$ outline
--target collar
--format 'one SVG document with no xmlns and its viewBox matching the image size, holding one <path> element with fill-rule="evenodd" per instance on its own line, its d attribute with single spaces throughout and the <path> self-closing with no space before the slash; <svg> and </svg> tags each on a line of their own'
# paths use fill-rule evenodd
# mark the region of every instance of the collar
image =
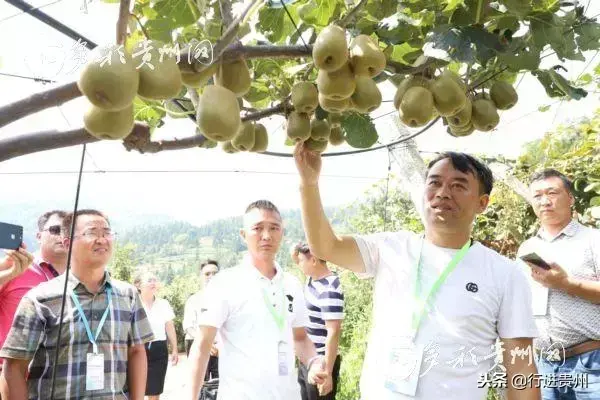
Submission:
<svg viewBox="0 0 600 400">
<path fill-rule="evenodd" d="M 574 219 L 570 219 L 572 220 L 557 234 L 553 236 L 549 234 L 545 231 L 543 227 L 540 227 L 537 233 L 538 237 L 546 241 L 551 242 L 563 235 L 570 237 L 573 237 L 579 231 L 581 224 Z"/>
<path fill-rule="evenodd" d="M 85 291 L 88 291 L 81 281 L 76 277 L 69 270 L 68 282 L 67 287 L 75 292 L 81 289 Z M 110 275 L 107 271 L 105 271 L 103 281 L 100 287 L 99 293 L 103 292 L 109 287 L 113 287 Z"/>
<path fill-rule="evenodd" d="M 243 268 L 247 271 L 249 275 L 260 281 L 264 280 L 265 281 L 269 281 L 275 283 L 281 281 L 283 278 L 283 270 L 277 261 L 274 262 L 276 270 L 275 276 L 270 280 L 266 277 L 255 267 L 249 254 L 245 254 L 243 258 L 241 263 Z"/>
<path fill-rule="evenodd" d="M 42 270 L 47 269 L 52 275 L 52 277 L 57 277 L 60 275 L 56 269 L 49 263 L 43 259 L 39 253 L 35 253 L 34 256 L 33 264 L 39 266 Z"/>
</svg>

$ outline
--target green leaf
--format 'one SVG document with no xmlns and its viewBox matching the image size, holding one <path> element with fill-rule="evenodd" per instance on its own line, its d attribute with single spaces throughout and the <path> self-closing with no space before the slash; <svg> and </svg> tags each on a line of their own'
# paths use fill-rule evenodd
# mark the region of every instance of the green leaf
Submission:
<svg viewBox="0 0 600 400">
<path fill-rule="evenodd" d="M 562 97 L 567 96 L 573 99 L 578 100 L 587 96 L 587 92 L 583 89 L 572 86 L 568 80 L 554 70 L 539 70 L 531 72 L 535 75 L 544 87 L 549 97 Z"/>
<path fill-rule="evenodd" d="M 539 11 L 556 12 L 560 10 L 561 2 L 558 0 L 533 0 L 532 4 L 533 6 L 533 10 L 535 11 Z"/>
<path fill-rule="evenodd" d="M 377 27 L 376 32 L 380 40 L 387 44 L 393 45 L 407 42 L 414 38 L 418 38 L 421 33 L 419 28 L 413 25 L 399 19 L 396 21 L 388 21 Z"/>
<path fill-rule="evenodd" d="M 500 42 L 497 36 L 478 26 L 470 26 L 461 28 L 457 28 L 449 26 L 439 26 L 429 35 L 424 50 L 425 54 L 436 58 L 440 58 L 448 61 L 453 60 L 468 63 L 473 63 L 477 61 L 484 64 L 498 53 L 504 51 L 505 47 Z"/>
<path fill-rule="evenodd" d="M 265 35 L 270 42 L 275 43 L 283 42 L 294 30 L 294 28 L 290 21 L 288 16 L 283 8 L 277 9 L 262 7 L 259 11 L 259 21 L 256 27 L 261 33 Z M 298 20 L 298 16 L 294 6 L 288 6 L 287 9 L 296 22 Z"/>
<path fill-rule="evenodd" d="M 298 10 L 299 15 L 302 20 L 309 24 L 323 27 L 327 26 L 335 15 L 335 11 L 338 4 L 338 0 L 313 0 L 302 9 L 302 12 Z"/>
<path fill-rule="evenodd" d="M 254 80 L 251 85 L 251 87 L 247 94 L 244 95 L 243 98 L 254 106 L 256 102 L 257 103 L 269 98 L 270 96 L 270 92 L 267 86 L 262 83 L 262 82 Z"/>
<path fill-rule="evenodd" d="M 460 6 L 464 6 L 465 4 L 465 0 L 445 0 L 441 3 L 446 4 L 446 6 L 443 11 L 445 12 L 452 11 L 453 11 Z"/>
<path fill-rule="evenodd" d="M 156 108 L 155 106 L 160 106 L 161 103 L 142 100 L 139 96 L 136 96 L 133 103 L 134 107 L 134 119 L 137 121 L 146 121 L 151 128 L 155 128 L 159 126 L 163 123 L 162 118 L 164 118 L 166 114 L 164 110 Z"/>
<path fill-rule="evenodd" d="M 397 10 L 398 0 L 369 0 L 364 8 L 371 16 L 378 20 L 391 16 L 396 13 Z"/>
<path fill-rule="evenodd" d="M 540 112 L 544 112 L 548 111 L 551 107 L 550 105 L 545 105 L 538 107 L 538 111 Z"/>
<path fill-rule="evenodd" d="M 404 43 L 400 45 L 394 45 L 392 52 L 389 58 L 390 60 L 402 63 L 408 65 L 412 65 L 416 60 L 422 53 L 421 47 L 413 47 L 408 43 Z"/>
<path fill-rule="evenodd" d="M 588 73 L 586 73 L 579 77 L 577 84 L 581 86 L 584 86 L 589 84 L 592 83 L 593 79 L 592 75 Z"/>
<path fill-rule="evenodd" d="M 574 27 L 574 30 L 577 35 L 576 41 L 581 51 L 596 50 L 600 41 L 600 25 L 596 22 L 588 21 Z"/>
<path fill-rule="evenodd" d="M 519 48 L 520 43 L 513 43 L 514 50 L 499 54 L 498 57 L 498 61 L 508 67 L 510 71 L 517 72 L 524 70 L 530 70 L 532 71 L 537 69 L 540 63 L 540 49 L 533 46 L 530 46 L 526 48 Z"/>
<path fill-rule="evenodd" d="M 600 182 L 595 182 L 588 185 L 584 188 L 584 192 L 589 192 L 593 191 L 598 193 L 599 191 L 600 193 Z"/>
<path fill-rule="evenodd" d="M 374 125 L 369 115 L 365 115 L 356 113 L 350 113 L 342 120 L 341 125 L 346 135 L 346 140 L 349 145 L 355 148 L 369 148 L 375 144 L 378 139 L 378 135 Z"/>
<path fill-rule="evenodd" d="M 600 196 L 594 196 L 590 201 L 590 206 L 594 206 L 595 207 L 600 206 Z"/>
<path fill-rule="evenodd" d="M 120 3 L 120 0 L 102 0 L 103 3 L 113 4 L 118 3 Z"/>
<path fill-rule="evenodd" d="M 504 5 L 507 9 L 509 14 L 518 16 L 522 18 L 526 16 L 532 9 L 532 0 L 500 0 L 500 3 Z"/>
<path fill-rule="evenodd" d="M 578 51 L 574 33 L 570 28 L 570 22 L 573 18 L 573 14 L 568 14 L 562 17 L 547 12 L 545 13 L 536 13 L 530 16 L 530 31 L 532 35 L 533 42 L 537 48 L 542 48 L 546 45 L 550 45 L 556 52 L 557 56 L 562 60 L 566 59 L 584 61 L 585 59 L 579 50 Z"/>
<path fill-rule="evenodd" d="M 153 20 L 149 20 L 145 25 L 146 30 L 150 39 L 155 40 L 159 40 L 168 43 L 170 43 L 172 39 L 171 33 L 173 28 L 171 20 L 165 17 L 161 17 Z"/>
<path fill-rule="evenodd" d="M 273 59 L 254 59 L 253 62 L 254 78 L 256 79 L 263 76 L 271 76 L 274 74 L 279 73 L 280 69 L 279 63 Z"/>
</svg>

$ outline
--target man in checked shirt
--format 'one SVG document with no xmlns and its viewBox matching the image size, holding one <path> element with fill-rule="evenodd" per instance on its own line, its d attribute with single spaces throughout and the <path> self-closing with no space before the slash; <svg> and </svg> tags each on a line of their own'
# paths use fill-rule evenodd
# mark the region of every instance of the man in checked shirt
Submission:
<svg viewBox="0 0 600 400">
<path fill-rule="evenodd" d="M 95 210 L 79 210 L 76 215 L 76 221 L 72 243 L 70 243 L 72 214 L 68 214 L 62 221 L 65 249 L 72 245 L 71 267 L 69 271 L 54 390 L 54 399 L 143 399 L 146 381 L 147 365 L 144 344 L 153 339 L 152 330 L 134 285 L 112 279 L 106 269 L 112 255 L 114 234 L 105 215 Z M 3 400 L 50 399 L 63 291 L 66 274 L 33 288 L 21 301 L 14 318 L 13 324 L 0 354 L 5 360 L 0 386 Z"/>
<path fill-rule="evenodd" d="M 543 400 L 568 399 L 600 400 L 600 230 L 584 226 L 572 218 L 572 212 L 575 201 L 571 182 L 565 175 L 553 169 L 546 169 L 533 175 L 530 179 L 530 189 L 533 209 L 541 224 L 539 231 L 520 246 L 518 253 L 518 258 L 534 252 L 549 265 L 549 270 L 530 262 L 534 298 L 540 303 L 534 310 L 540 335 L 533 343 L 539 356 L 539 372 L 545 375 L 545 381 L 542 385 Z M 565 375 L 570 375 L 569 382 L 564 382 Z M 560 384 L 555 383 L 562 379 Z"/>
</svg>

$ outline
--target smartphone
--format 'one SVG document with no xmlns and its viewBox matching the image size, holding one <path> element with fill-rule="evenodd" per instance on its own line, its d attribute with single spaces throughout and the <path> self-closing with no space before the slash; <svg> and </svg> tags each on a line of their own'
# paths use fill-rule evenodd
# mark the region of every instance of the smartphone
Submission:
<svg viewBox="0 0 600 400">
<path fill-rule="evenodd" d="M 23 241 L 23 226 L 16 225 L 0 222 L 0 248 L 4 249 L 17 250 L 21 245 Z"/>
<path fill-rule="evenodd" d="M 530 253 L 520 257 L 522 260 L 533 264 L 537 266 L 548 270 L 551 269 L 550 265 L 546 262 L 538 255 L 535 253 Z"/>
</svg>

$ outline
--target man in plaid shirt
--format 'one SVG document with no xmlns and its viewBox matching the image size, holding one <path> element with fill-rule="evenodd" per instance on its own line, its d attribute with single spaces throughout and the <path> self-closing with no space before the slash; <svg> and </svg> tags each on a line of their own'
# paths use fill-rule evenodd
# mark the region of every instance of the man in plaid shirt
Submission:
<svg viewBox="0 0 600 400">
<path fill-rule="evenodd" d="M 114 234 L 105 215 L 95 210 L 81 210 L 76 213 L 76 222 L 72 245 L 71 268 L 69 272 L 54 391 L 54 399 L 143 399 L 146 384 L 147 364 L 144 343 L 153 340 L 152 330 L 134 285 L 111 278 L 105 269 L 112 256 Z M 23 298 L 15 315 L 11 329 L 0 354 L 6 361 L 0 381 L 0 388 L 3 400 L 50 399 L 60 318 L 62 295 L 66 277 L 64 273 L 59 277 L 41 284 L 32 290 Z M 66 249 L 70 244 L 72 214 L 64 218 L 62 228 Z"/>
</svg>

